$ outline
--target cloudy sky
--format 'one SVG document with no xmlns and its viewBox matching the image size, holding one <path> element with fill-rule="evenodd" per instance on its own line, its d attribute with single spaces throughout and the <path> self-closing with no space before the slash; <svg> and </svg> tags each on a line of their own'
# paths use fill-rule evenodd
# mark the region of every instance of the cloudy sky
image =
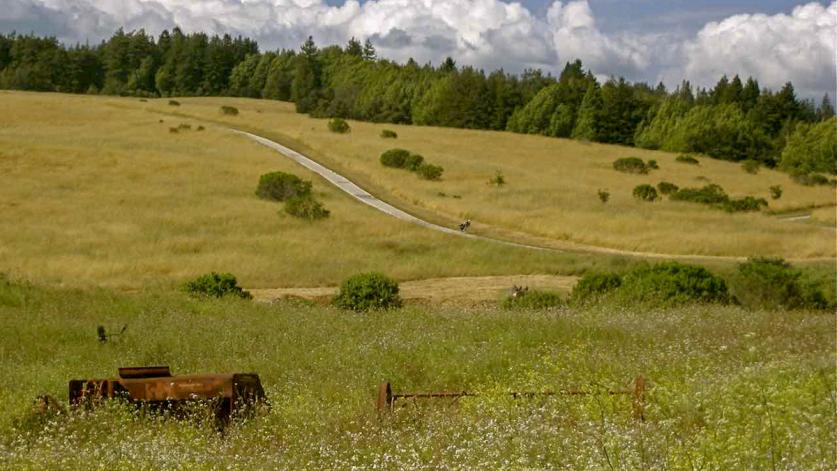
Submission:
<svg viewBox="0 0 837 471">
<path fill-rule="evenodd" d="M 240 34 L 257 39 L 263 49 L 295 48 L 310 34 L 320 44 L 343 43 L 352 36 L 372 40 L 381 55 L 401 62 L 411 57 L 422 63 L 452 56 L 460 63 L 491 69 L 502 67 L 515 73 L 530 66 L 559 72 L 564 62 L 579 58 L 599 76 L 623 76 L 631 80 L 662 81 L 673 87 L 684 77 L 701 86 L 711 85 L 723 74 L 755 75 L 764 86 L 777 88 L 790 79 L 801 96 L 818 98 L 828 91 L 834 97 L 837 80 L 835 53 L 837 38 L 837 1 L 796 2 L 785 0 L 539 0 L 506 1 L 502 0 L 0 0 L 0 32 L 51 34 L 66 42 L 97 42 L 121 26 L 127 30 L 142 28 L 154 34 L 179 24 L 183 30 Z"/>
</svg>

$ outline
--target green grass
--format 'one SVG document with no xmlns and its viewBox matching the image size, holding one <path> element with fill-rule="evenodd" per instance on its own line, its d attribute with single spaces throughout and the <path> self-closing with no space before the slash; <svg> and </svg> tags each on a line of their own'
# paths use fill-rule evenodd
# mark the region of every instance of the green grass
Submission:
<svg viewBox="0 0 837 471">
<path fill-rule="evenodd" d="M 343 469 L 353 466 L 390 469 L 455 468 L 686 469 L 829 469 L 835 461 L 835 316 L 804 312 L 749 312 L 733 307 L 703 306 L 646 311 L 607 306 L 544 313 L 504 311 L 498 308 L 460 309 L 410 307 L 397 311 L 357 315 L 326 308 L 284 303 L 267 305 L 235 300 L 205 301 L 171 291 L 126 295 L 100 290 L 66 290 L 16 284 L 0 286 L 0 377 L 0 468 L 79 468 L 91 465 L 124 469 L 175 468 L 238 468 Z M 68 379 L 113 376 L 118 366 L 169 364 L 175 373 L 254 371 L 260 374 L 272 407 L 268 415 L 233 427 L 224 437 L 203 422 L 156 419 L 119 406 L 56 418 L 44 425 L 26 419 L 36 394 L 48 393 L 66 401 Z M 650 381 L 645 423 L 633 421 L 629 398 L 603 396 L 510 400 L 502 391 L 574 388 L 623 388 L 639 373 Z M 446 389 L 480 391 L 485 397 L 402 407 L 380 422 L 374 409 L 376 385 L 388 379 L 397 391 Z M 94 332 L 99 323 L 113 329 L 128 324 L 126 335 L 111 344 L 99 345 Z"/>
</svg>

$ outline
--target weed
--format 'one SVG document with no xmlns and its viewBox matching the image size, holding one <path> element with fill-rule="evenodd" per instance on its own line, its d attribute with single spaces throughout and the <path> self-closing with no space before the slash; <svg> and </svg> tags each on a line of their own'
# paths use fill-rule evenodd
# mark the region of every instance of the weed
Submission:
<svg viewBox="0 0 837 471">
<path fill-rule="evenodd" d="M 489 179 L 489 184 L 497 186 L 502 186 L 506 184 L 506 181 L 504 176 L 500 170 L 497 170 L 492 178 Z"/>
</svg>

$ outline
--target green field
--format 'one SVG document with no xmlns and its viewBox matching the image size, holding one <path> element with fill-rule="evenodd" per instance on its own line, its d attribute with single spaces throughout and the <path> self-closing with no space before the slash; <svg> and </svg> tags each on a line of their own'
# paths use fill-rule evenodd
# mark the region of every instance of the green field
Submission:
<svg viewBox="0 0 837 471">
<path fill-rule="evenodd" d="M 732 304 L 661 308 L 605 302 L 537 311 L 510 311 L 499 308 L 500 285 L 521 280 L 566 294 L 578 275 L 672 258 L 699 263 L 730 280 L 742 256 L 783 256 L 804 268 L 803 283 L 816 279 L 835 286 L 834 188 L 798 186 L 785 174 L 766 169 L 753 176 L 734 164 L 701 157 L 700 167 L 676 163 L 674 154 L 516 134 L 351 122 L 348 136 L 328 133 L 325 121 L 293 113 L 292 104 L 244 99 L 184 98 L 176 108 L 164 100 L 0 92 L 0 103 L 11 112 L 0 115 L 0 377 L 0 469 L 351 469 L 832 469 L 837 459 L 837 335 L 834 311 L 748 309 Z M 91 411 L 49 416 L 37 413 L 35 397 L 46 393 L 65 403 L 70 378 L 113 377 L 119 366 L 169 364 L 175 374 L 252 371 L 260 374 L 272 407 L 264 416 L 234 424 L 222 434 L 198 412 L 188 420 L 170 420 L 117 402 Z M 303 300 L 267 302 L 196 299 L 177 289 L 184 281 L 211 271 L 231 272 L 262 301 L 289 295 L 324 301 L 349 274 L 379 270 L 402 282 L 407 306 L 393 311 L 356 314 Z M 544 252 L 442 234 L 391 218 L 356 201 L 284 157 L 228 131 L 229 126 L 249 130 L 290 146 L 346 175 L 382 199 L 433 222 L 449 226 L 470 217 L 479 235 L 563 249 Z M 734 196 L 768 196 L 768 187 L 781 184 L 785 193 L 763 213 L 733 214 L 688 203 L 636 201 L 630 194 L 635 185 L 663 180 L 690 187 L 716 181 Z M 253 194 L 260 175 L 273 171 L 291 172 L 313 182 L 314 194 L 331 212 L 329 219 L 313 222 L 296 219 Z M 390 380 L 398 391 L 467 390 L 481 395 L 452 402 L 409 404 L 382 418 L 373 408 L 377 385 Z M 648 379 L 645 421 L 632 419 L 630 397 L 601 394 L 511 400 L 506 392 L 578 389 L 592 392 L 626 388 L 638 374 Z M 446 168 L 441 182 L 422 181 L 408 172 L 381 167 L 377 155 L 391 147 L 405 147 Z M 632 155 L 657 160 L 661 169 L 637 177 L 612 170 L 613 159 Z M 127 326 L 124 336 L 101 345 L 95 335 L 99 324 L 111 331 Z M 499 169 L 509 183 L 498 189 L 486 183 Z M 222 116 L 220 105 L 238 107 L 239 116 Z M 398 140 L 380 139 L 383 128 L 396 130 Z M 613 196 L 603 205 L 595 193 L 606 188 Z"/>
</svg>

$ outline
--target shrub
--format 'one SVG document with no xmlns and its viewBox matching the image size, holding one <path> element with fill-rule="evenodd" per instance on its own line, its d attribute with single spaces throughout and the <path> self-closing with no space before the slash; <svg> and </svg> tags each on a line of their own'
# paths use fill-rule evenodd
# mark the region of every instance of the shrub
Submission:
<svg viewBox="0 0 837 471">
<path fill-rule="evenodd" d="M 796 173 L 791 175 L 791 177 L 795 182 L 805 186 L 827 185 L 830 183 L 827 177 L 822 175 L 813 173 L 809 174 L 803 173 Z"/>
<path fill-rule="evenodd" d="M 181 123 L 178 127 L 177 129 L 182 130 L 191 130 L 191 124 Z"/>
<path fill-rule="evenodd" d="M 656 160 L 649 160 L 646 164 L 647 168 L 650 169 L 660 169 Z"/>
<path fill-rule="evenodd" d="M 657 184 L 657 188 L 660 194 L 665 195 L 669 195 L 675 193 L 679 188 L 677 185 L 669 182 L 664 181 Z"/>
<path fill-rule="evenodd" d="M 599 198 L 602 203 L 607 203 L 610 197 L 610 193 L 608 191 L 599 189 L 597 193 Z"/>
<path fill-rule="evenodd" d="M 169 100 L 168 103 L 169 106 L 180 106 L 180 102 L 179 102 L 175 100 Z"/>
<path fill-rule="evenodd" d="M 401 307 L 402 302 L 399 296 L 399 288 L 397 282 L 382 274 L 373 272 L 355 275 L 344 281 L 341 285 L 339 293 L 333 302 L 336 306 L 342 309 L 364 312 L 370 310 L 382 310 Z"/>
<path fill-rule="evenodd" d="M 783 190 L 782 186 L 778 185 L 774 185 L 769 188 L 770 193 L 772 200 L 776 200 L 780 199 L 783 194 Z"/>
<path fill-rule="evenodd" d="M 239 114 L 239 110 L 236 107 L 224 105 L 220 108 L 222 114 L 227 115 L 236 116 Z"/>
<path fill-rule="evenodd" d="M 625 302 L 666 306 L 682 304 L 693 302 L 727 302 L 729 298 L 727 286 L 724 280 L 714 275 L 703 267 L 683 264 L 676 262 L 664 262 L 653 266 L 643 265 L 632 270 L 623 277 L 621 285 L 616 291 L 617 299 Z"/>
<path fill-rule="evenodd" d="M 648 184 L 643 184 L 635 187 L 633 191 L 633 196 L 638 199 L 643 201 L 650 202 L 656 201 L 659 197 L 656 189 L 652 186 Z"/>
<path fill-rule="evenodd" d="M 829 307 L 823 291 L 814 285 L 807 285 L 801 281 L 802 273 L 781 258 L 768 258 L 758 257 L 749 259 L 738 266 L 737 272 L 733 279 L 733 291 L 736 299 L 743 305 L 752 309 L 793 309 L 800 308 L 823 309 Z"/>
<path fill-rule="evenodd" d="M 310 220 L 317 220 L 327 218 L 331 212 L 324 208 L 322 204 L 309 196 L 294 196 L 287 200 L 284 207 L 285 212 L 293 216 Z"/>
<path fill-rule="evenodd" d="M 169 130 L 170 133 L 175 134 L 179 132 L 179 129 L 175 127 L 170 127 Z"/>
<path fill-rule="evenodd" d="M 694 165 L 699 165 L 699 160 L 691 156 L 683 154 L 684 155 L 679 155 L 675 160 L 677 162 Z"/>
<path fill-rule="evenodd" d="M 278 201 L 283 201 L 295 197 L 306 197 L 310 195 L 312 186 L 311 182 L 302 180 L 295 175 L 282 172 L 272 172 L 261 176 L 256 191 L 256 195 L 263 199 Z"/>
<path fill-rule="evenodd" d="M 382 138 L 390 138 L 394 139 L 398 137 L 396 132 L 391 130 L 385 129 L 381 131 L 380 136 Z"/>
<path fill-rule="evenodd" d="M 501 186 L 506 184 L 506 181 L 501 171 L 497 170 L 493 178 L 489 179 L 489 184 L 495 185 L 497 186 Z"/>
<path fill-rule="evenodd" d="M 220 298 L 228 296 L 232 296 L 244 299 L 251 299 L 251 294 L 238 286 L 236 277 L 228 273 L 220 273 L 213 272 L 201 276 L 194 280 L 187 282 L 182 288 L 191 295 L 196 296 L 213 297 Z"/>
<path fill-rule="evenodd" d="M 614 161 L 612 165 L 615 170 L 628 173 L 643 174 L 647 174 L 649 170 L 645 163 L 640 159 L 636 157 L 629 157 L 625 158 L 620 158 Z"/>
<path fill-rule="evenodd" d="M 742 161 L 741 166 L 744 171 L 750 174 L 756 174 L 760 171 L 761 164 L 759 161 L 750 159 Z"/>
<path fill-rule="evenodd" d="M 533 290 L 520 293 L 516 296 L 509 296 L 504 299 L 501 306 L 506 309 L 544 310 L 562 306 L 566 304 L 564 300 L 558 293 L 546 291 Z"/>
<path fill-rule="evenodd" d="M 200 125 L 196 128 L 197 131 L 201 131 L 205 130 L 204 126 Z"/>
<path fill-rule="evenodd" d="M 420 178 L 427 180 L 439 180 L 441 177 L 444 171 L 443 167 L 436 165 L 424 163 L 425 164 L 421 164 L 417 171 Z"/>
<path fill-rule="evenodd" d="M 582 303 L 592 301 L 618 288 L 622 282 L 622 277 L 613 273 L 588 273 L 581 278 L 574 287 L 571 294 L 571 298 L 574 302 L 578 302 Z"/>
<path fill-rule="evenodd" d="M 706 204 L 724 204 L 729 198 L 723 188 L 716 184 L 710 184 L 700 188 L 682 188 L 671 194 L 671 200 L 683 201 Z"/>
<path fill-rule="evenodd" d="M 418 171 L 418 170 L 424 162 L 423 156 L 416 154 L 410 154 L 405 160 L 404 164 L 404 168 L 411 171 Z"/>
<path fill-rule="evenodd" d="M 750 196 L 736 199 L 731 199 L 721 204 L 722 209 L 728 212 L 747 212 L 760 211 L 762 207 L 767 207 L 768 205 L 767 201 L 762 198 L 757 198 Z"/>
<path fill-rule="evenodd" d="M 411 155 L 409 151 L 397 148 L 388 150 L 381 154 L 380 159 L 381 164 L 387 167 L 398 168 L 405 168 L 406 162 Z"/>
<path fill-rule="evenodd" d="M 340 118 L 332 118 L 328 123 L 328 128 L 331 132 L 343 134 L 350 132 L 350 127 L 348 123 L 344 119 Z"/>
</svg>

